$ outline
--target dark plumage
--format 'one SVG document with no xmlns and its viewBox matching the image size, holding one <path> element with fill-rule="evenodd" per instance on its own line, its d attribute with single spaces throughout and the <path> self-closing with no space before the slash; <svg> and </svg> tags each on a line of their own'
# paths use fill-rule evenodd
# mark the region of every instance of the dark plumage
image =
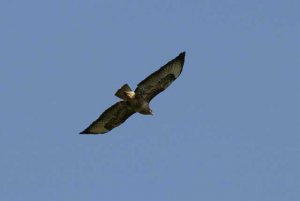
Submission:
<svg viewBox="0 0 300 201">
<path fill-rule="evenodd" d="M 152 111 L 149 105 L 150 101 L 158 94 L 166 89 L 181 73 L 183 68 L 185 57 L 185 52 L 182 52 L 175 58 L 150 75 L 138 84 L 136 90 L 132 91 L 128 84 L 124 84 L 115 94 L 115 95 L 123 100 L 116 103 L 109 108 L 101 114 L 99 118 L 93 122 L 90 126 L 79 134 L 104 134 L 123 123 L 129 117 L 136 112 L 146 115 L 152 114 Z"/>
</svg>

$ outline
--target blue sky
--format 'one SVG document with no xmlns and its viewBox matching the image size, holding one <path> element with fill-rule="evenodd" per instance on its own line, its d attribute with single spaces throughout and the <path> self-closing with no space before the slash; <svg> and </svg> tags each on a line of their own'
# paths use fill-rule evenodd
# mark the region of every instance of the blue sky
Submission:
<svg viewBox="0 0 300 201">
<path fill-rule="evenodd" d="M 300 197 L 300 145 L 300 94 L 300 39 L 300 2 L 295 0 L 261 1 L 214 0 L 188 1 L 102 1 L 90 0 L 14 1 L 2 0 L 0 4 L 1 43 L 0 50 L 0 90 L 1 94 L 0 159 L 0 200 L 7 201 L 42 200 L 46 201 L 61 200 L 84 201 L 88 200 L 137 201 L 143 200 L 236 201 L 298 201 Z M 105 135 L 90 136 L 78 134 L 107 108 L 118 100 L 113 93 L 126 82 L 134 88 L 137 83 L 182 51 L 186 51 L 186 61 L 182 74 L 166 91 L 155 98 L 151 103 L 155 116 L 134 115 L 124 124 Z"/>
</svg>

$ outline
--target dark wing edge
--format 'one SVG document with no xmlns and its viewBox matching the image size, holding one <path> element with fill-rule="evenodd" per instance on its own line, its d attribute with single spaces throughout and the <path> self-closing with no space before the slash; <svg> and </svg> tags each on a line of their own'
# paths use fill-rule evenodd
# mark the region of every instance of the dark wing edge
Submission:
<svg viewBox="0 0 300 201">
<path fill-rule="evenodd" d="M 156 95 L 163 91 L 181 74 L 185 60 L 185 52 L 181 52 L 177 57 L 170 61 L 166 64 L 140 82 L 137 87 L 135 91 L 135 93 L 136 93 L 144 97 L 147 101 L 151 101 Z"/>
<path fill-rule="evenodd" d="M 106 110 L 92 123 L 83 131 L 79 133 L 82 134 L 104 134 L 108 132 L 114 128 L 120 125 L 126 121 L 129 117 L 135 113 L 136 112 L 130 108 L 127 101 L 119 101 Z"/>
</svg>

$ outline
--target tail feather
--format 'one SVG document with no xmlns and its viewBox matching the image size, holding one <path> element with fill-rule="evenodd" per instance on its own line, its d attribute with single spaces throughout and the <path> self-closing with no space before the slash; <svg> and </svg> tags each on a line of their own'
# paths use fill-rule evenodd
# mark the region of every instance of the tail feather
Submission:
<svg viewBox="0 0 300 201">
<path fill-rule="evenodd" d="M 134 93 L 131 89 L 128 84 L 124 84 L 120 89 L 119 88 L 115 94 L 115 96 L 116 96 L 124 100 L 128 100 L 132 98 L 132 95 L 130 94 Z"/>
</svg>

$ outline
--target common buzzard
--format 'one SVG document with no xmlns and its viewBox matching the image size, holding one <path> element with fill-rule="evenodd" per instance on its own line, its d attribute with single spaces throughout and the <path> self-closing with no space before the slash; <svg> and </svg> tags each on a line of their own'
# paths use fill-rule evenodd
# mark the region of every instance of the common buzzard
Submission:
<svg viewBox="0 0 300 201">
<path fill-rule="evenodd" d="M 99 118 L 93 122 L 90 126 L 79 134 L 104 134 L 123 123 L 124 121 L 132 115 L 137 112 L 146 115 L 152 115 L 152 111 L 149 105 L 150 101 L 158 94 L 166 89 L 181 73 L 183 68 L 185 57 L 185 52 L 181 52 L 177 57 L 170 61 L 155 72 L 153 73 L 137 85 L 136 91 L 132 91 L 128 84 L 124 84 L 114 95 L 122 99 L 122 101 L 117 102 L 101 114 Z"/>
</svg>

